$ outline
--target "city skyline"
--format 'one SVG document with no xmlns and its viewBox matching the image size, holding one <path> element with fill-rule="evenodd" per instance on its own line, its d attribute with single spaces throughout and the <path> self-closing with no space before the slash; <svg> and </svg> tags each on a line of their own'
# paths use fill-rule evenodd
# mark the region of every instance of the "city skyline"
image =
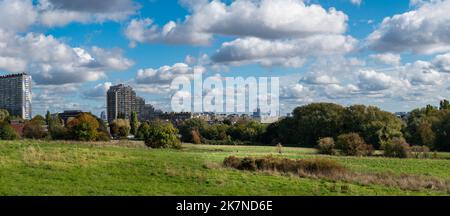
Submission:
<svg viewBox="0 0 450 216">
<path fill-rule="evenodd" d="M 430 104 L 435 105 L 450 94 L 450 43 L 446 26 L 450 16 L 446 11 L 450 8 L 450 1 L 399 0 L 394 2 L 386 0 L 343 0 L 339 1 L 323 0 L 303 1 L 299 0 L 219 1 L 194 1 L 190 0 L 154 1 L 115 0 L 111 1 L 96 1 L 95 7 L 81 0 L 71 4 L 67 1 L 43 0 L 0 0 L 0 75 L 13 74 L 25 71 L 33 77 L 33 114 L 43 114 L 47 111 L 80 110 L 92 112 L 97 115 L 106 110 L 106 92 L 111 86 L 123 83 L 132 86 L 147 102 L 164 111 L 170 111 L 170 81 L 178 75 L 191 73 L 195 70 L 199 70 L 210 76 L 220 75 L 225 77 L 274 76 L 280 77 L 280 112 L 283 116 L 297 106 L 313 102 L 332 102 L 345 105 L 356 104 L 375 105 L 392 112 L 407 111 Z"/>
</svg>

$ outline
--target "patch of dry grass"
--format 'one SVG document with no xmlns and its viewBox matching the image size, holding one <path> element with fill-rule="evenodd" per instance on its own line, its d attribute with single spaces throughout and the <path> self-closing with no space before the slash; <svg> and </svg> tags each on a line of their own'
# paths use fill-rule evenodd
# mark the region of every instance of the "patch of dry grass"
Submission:
<svg viewBox="0 0 450 216">
<path fill-rule="evenodd" d="M 434 177 L 404 174 L 398 175 L 391 173 L 361 173 L 350 171 L 336 161 L 328 159 L 301 159 L 295 160 L 270 156 L 262 158 L 247 157 L 241 158 L 230 156 L 225 159 L 223 163 L 224 167 L 229 167 L 241 170 L 256 171 L 260 171 L 271 174 L 295 175 L 303 178 L 322 179 L 336 182 L 338 181 L 357 184 L 366 186 L 375 184 L 376 185 L 399 188 L 403 190 L 419 191 L 422 190 L 435 190 L 450 193 L 450 180 L 447 180 Z"/>
</svg>

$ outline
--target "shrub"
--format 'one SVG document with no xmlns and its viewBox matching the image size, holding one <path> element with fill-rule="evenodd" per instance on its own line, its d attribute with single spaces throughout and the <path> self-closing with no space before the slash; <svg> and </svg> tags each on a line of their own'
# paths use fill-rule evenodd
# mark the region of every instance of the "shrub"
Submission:
<svg viewBox="0 0 450 216">
<path fill-rule="evenodd" d="M 5 121 L 7 120 L 9 116 L 9 112 L 7 110 L 1 109 L 0 110 L 0 122 Z"/>
<path fill-rule="evenodd" d="M 241 161 L 242 160 L 234 156 L 230 156 L 226 158 L 225 158 L 223 163 L 225 167 L 228 167 L 235 168 L 239 167 Z"/>
<path fill-rule="evenodd" d="M 145 132 L 144 137 L 145 143 L 148 147 L 153 148 L 173 148 L 177 149 L 181 148 L 181 143 L 177 136 L 178 132 L 178 131 L 172 124 L 167 122 L 157 121 L 158 122 L 153 122 L 149 125 L 149 129 Z"/>
<path fill-rule="evenodd" d="M 0 121 L 0 140 L 14 140 L 18 138 L 18 136 L 14 130 L 8 122 L 4 121 Z"/>
<path fill-rule="evenodd" d="M 126 138 L 129 134 L 131 129 L 129 120 L 123 119 L 116 119 L 110 124 L 110 128 L 111 134 L 114 138 Z"/>
<path fill-rule="evenodd" d="M 328 138 L 323 138 L 319 140 L 318 141 L 318 145 L 317 145 L 320 154 L 335 155 L 336 153 L 334 139 L 330 137 L 326 137 Z"/>
<path fill-rule="evenodd" d="M 55 126 L 50 126 L 50 135 L 53 140 L 65 140 L 70 139 L 70 135 L 68 129 L 61 125 L 53 125 Z"/>
<path fill-rule="evenodd" d="M 198 130 L 192 130 L 191 133 L 192 139 L 194 144 L 202 144 L 202 140 L 200 134 Z"/>
<path fill-rule="evenodd" d="M 343 134 L 337 137 L 336 148 L 340 150 L 342 154 L 352 156 L 368 156 L 372 155 L 373 151 L 373 147 L 372 146 L 365 143 L 364 139 L 363 139 L 356 133 L 351 133 L 347 134 Z"/>
<path fill-rule="evenodd" d="M 96 139 L 96 141 L 103 141 L 107 142 L 111 140 L 111 136 L 106 132 L 102 131 L 98 133 Z"/>
<path fill-rule="evenodd" d="M 224 166 L 233 168 L 241 170 L 247 170 L 254 171 L 258 170 L 265 171 L 274 171 L 286 173 L 302 174 L 304 173 L 316 175 L 332 175 L 337 173 L 346 172 L 346 168 L 339 163 L 335 161 L 327 159 L 303 159 L 295 160 L 284 158 L 279 158 L 270 156 L 262 158 L 244 157 L 246 158 L 238 158 L 234 156 L 230 156 L 224 160 Z"/>
<path fill-rule="evenodd" d="M 43 127 L 44 127 L 40 122 L 32 120 L 26 123 L 23 129 L 23 137 L 31 139 L 41 139 L 45 138 L 48 134 Z"/>
<path fill-rule="evenodd" d="M 97 131 L 100 126 L 100 125 L 96 118 L 90 114 L 86 113 L 82 113 L 74 119 L 69 122 L 67 126 L 68 130 L 69 130 L 70 136 L 73 139 L 83 141 L 92 141 L 96 140 L 98 132 Z"/>
<path fill-rule="evenodd" d="M 144 139 L 144 135 L 149 128 L 150 127 L 148 123 L 147 122 L 143 122 L 145 123 L 142 123 L 139 127 L 137 131 L 137 134 L 135 136 L 136 139 L 140 139 L 142 140 Z"/>
<path fill-rule="evenodd" d="M 384 152 L 384 156 L 389 157 L 405 158 L 409 157 L 411 152 L 411 148 L 409 144 L 406 142 L 404 138 L 395 138 L 385 143 L 382 145 Z"/>
<path fill-rule="evenodd" d="M 416 158 L 431 158 L 430 149 L 428 146 L 414 146 L 412 147 L 411 148 L 411 155 Z"/>
</svg>

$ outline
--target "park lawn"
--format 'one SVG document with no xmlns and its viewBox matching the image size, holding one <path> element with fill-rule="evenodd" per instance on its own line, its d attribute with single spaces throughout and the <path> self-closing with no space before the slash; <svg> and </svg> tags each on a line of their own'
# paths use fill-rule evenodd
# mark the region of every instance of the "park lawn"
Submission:
<svg viewBox="0 0 450 216">
<path fill-rule="evenodd" d="M 364 185 L 319 179 L 300 178 L 296 176 L 270 173 L 242 171 L 222 167 L 221 164 L 225 157 L 233 155 L 238 156 L 255 156 L 280 155 L 276 147 L 232 146 L 217 146 L 184 144 L 182 150 L 147 149 L 141 142 L 95 143 L 84 143 L 49 141 L 24 141 L 0 141 L 0 195 L 450 195 L 446 192 L 433 190 L 408 191 L 397 188 L 378 185 Z M 450 160 L 441 159 L 431 160 L 343 157 L 330 157 L 339 161 L 351 170 L 359 172 L 387 172 L 395 174 L 407 174 L 429 176 L 434 176 L 444 180 L 450 179 Z M 329 157 L 315 154 L 315 149 L 283 147 L 281 156 L 292 158 Z"/>
</svg>

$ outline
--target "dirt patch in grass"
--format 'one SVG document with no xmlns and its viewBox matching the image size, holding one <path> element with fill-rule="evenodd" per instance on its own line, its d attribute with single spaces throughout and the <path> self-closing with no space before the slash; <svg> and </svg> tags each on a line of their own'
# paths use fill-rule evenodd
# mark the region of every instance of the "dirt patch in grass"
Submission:
<svg viewBox="0 0 450 216">
<path fill-rule="evenodd" d="M 433 177 L 413 175 L 404 174 L 396 175 L 389 173 L 362 173 L 352 172 L 338 162 L 333 160 L 320 158 L 306 159 L 300 159 L 296 160 L 284 158 L 269 156 L 261 158 L 249 157 L 240 158 L 233 156 L 225 158 L 223 166 L 240 170 L 259 171 L 271 173 L 291 174 L 304 178 L 323 179 L 331 181 L 338 181 L 358 184 L 363 185 L 380 185 L 399 188 L 405 190 L 417 191 L 424 190 L 436 190 L 450 193 L 450 180 L 446 180 Z"/>
</svg>

